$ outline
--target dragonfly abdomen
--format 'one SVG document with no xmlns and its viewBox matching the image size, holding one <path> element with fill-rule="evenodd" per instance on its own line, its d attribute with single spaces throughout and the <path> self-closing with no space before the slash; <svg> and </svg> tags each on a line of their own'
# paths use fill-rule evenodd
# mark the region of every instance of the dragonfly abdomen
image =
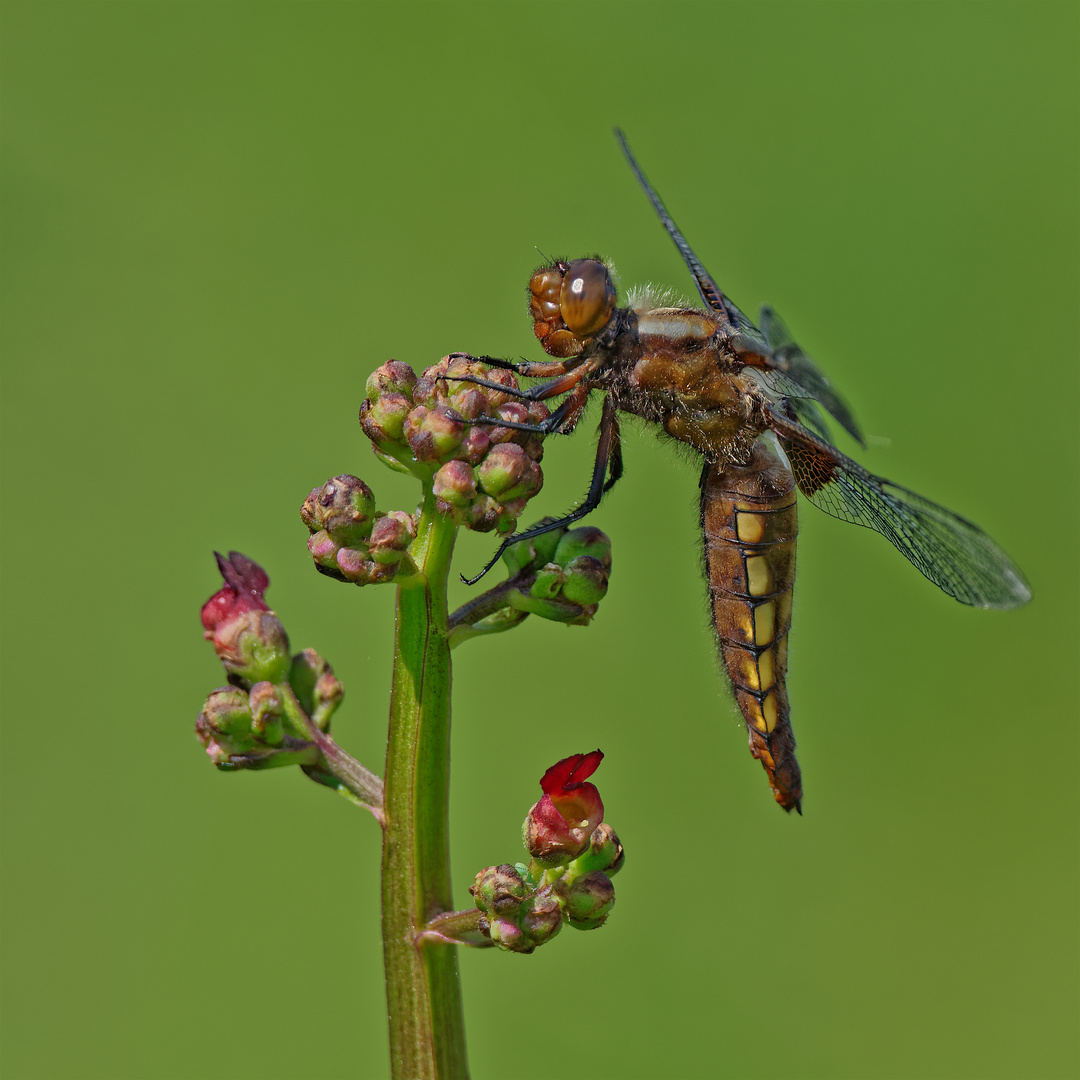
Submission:
<svg viewBox="0 0 1080 1080">
<path fill-rule="evenodd" d="M 747 726 L 751 753 L 762 762 L 777 802 L 787 810 L 800 809 L 801 781 L 790 722 L 785 680 L 795 567 L 797 517 L 795 481 L 786 465 L 767 444 L 755 443 L 748 465 L 706 463 L 701 482 L 701 521 L 711 604 L 720 653 Z"/>
</svg>

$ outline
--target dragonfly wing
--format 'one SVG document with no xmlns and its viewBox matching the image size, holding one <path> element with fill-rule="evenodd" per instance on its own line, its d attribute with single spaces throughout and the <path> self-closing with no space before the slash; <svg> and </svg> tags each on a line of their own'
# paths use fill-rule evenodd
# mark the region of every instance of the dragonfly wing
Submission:
<svg viewBox="0 0 1080 1080">
<path fill-rule="evenodd" d="M 647 179 L 632 152 L 622 131 L 616 127 L 615 133 L 622 149 L 636 177 L 695 280 L 700 295 L 708 307 L 724 315 L 734 328 L 752 338 L 762 342 L 760 333 L 749 318 L 725 295 L 700 261 L 675 223 L 658 194 Z"/>
<path fill-rule="evenodd" d="M 958 601 L 977 607 L 1005 609 L 1019 606 L 1031 599 L 1031 590 L 1017 566 L 989 535 L 972 522 L 906 488 L 876 476 L 797 423 L 766 404 L 766 417 L 786 452 L 799 489 L 815 505 L 834 517 L 873 529 L 891 542 L 921 573 Z"/>
<path fill-rule="evenodd" d="M 786 326 L 771 307 L 763 305 L 760 315 L 760 328 L 776 366 L 763 371 L 763 378 L 771 389 L 792 399 L 809 398 L 821 404 L 834 419 L 864 448 L 866 443 L 850 409 L 833 389 L 829 380 L 813 361 L 792 338 Z"/>
</svg>

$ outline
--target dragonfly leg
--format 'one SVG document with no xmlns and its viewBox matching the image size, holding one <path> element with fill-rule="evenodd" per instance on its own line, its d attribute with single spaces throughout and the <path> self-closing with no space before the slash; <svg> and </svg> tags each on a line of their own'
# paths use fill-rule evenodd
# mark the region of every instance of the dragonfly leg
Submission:
<svg viewBox="0 0 1080 1080">
<path fill-rule="evenodd" d="M 610 455 L 608 465 L 608 478 L 603 487 L 603 493 L 607 493 L 623 475 L 623 461 L 620 426 L 617 413 L 615 413 L 612 420 L 613 428 Z"/>
<path fill-rule="evenodd" d="M 475 584 L 495 565 L 507 548 L 515 544 L 570 525 L 588 514 L 598 506 L 607 487 L 605 482 L 612 456 L 613 446 L 620 443 L 618 421 L 615 407 L 610 396 L 605 395 L 601 415 L 598 444 L 589 491 L 579 506 L 561 518 L 550 520 L 517 534 L 513 534 L 503 541 L 494 555 L 477 575 L 470 578 L 461 575 L 461 580 L 468 585 Z M 618 470 L 621 476 L 621 453 L 620 449 Z"/>
<path fill-rule="evenodd" d="M 555 397 L 572 389 L 597 368 L 598 361 L 590 360 L 568 369 L 563 365 L 539 364 L 535 367 L 554 367 L 557 371 L 557 377 L 525 389 L 505 387 L 505 385 L 471 374 L 442 376 L 445 380 L 464 382 L 503 392 L 519 400 L 540 401 Z"/>
<path fill-rule="evenodd" d="M 458 417 L 463 423 L 475 425 L 496 426 L 542 435 L 553 434 L 568 434 L 573 431 L 586 403 L 590 389 L 586 383 L 579 383 L 559 406 L 545 420 L 534 423 L 519 422 L 499 417 L 483 416 L 470 419 Z"/>
<path fill-rule="evenodd" d="M 564 374 L 579 362 L 579 358 L 575 357 L 562 361 L 551 361 L 537 362 L 524 359 L 517 362 L 495 357 L 485 356 L 474 357 L 470 356 L 467 358 L 504 370 L 510 370 L 523 377 L 548 378 Z"/>
</svg>

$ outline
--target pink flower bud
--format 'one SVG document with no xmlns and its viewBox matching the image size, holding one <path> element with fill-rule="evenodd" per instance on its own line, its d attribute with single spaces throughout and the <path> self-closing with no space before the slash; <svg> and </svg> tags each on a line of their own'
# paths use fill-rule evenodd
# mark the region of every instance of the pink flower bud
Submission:
<svg viewBox="0 0 1080 1080">
<path fill-rule="evenodd" d="M 604 809 L 598 789 L 587 781 L 603 759 L 602 751 L 596 750 L 587 754 L 577 754 L 562 760 L 547 770 L 540 782 L 545 795 L 530 811 L 523 828 L 523 839 L 526 847 L 535 858 L 547 861 L 559 861 L 572 858 L 582 853 L 589 845 L 590 836 L 602 821 Z"/>
<path fill-rule="evenodd" d="M 408 364 L 395 360 L 390 360 L 378 368 L 369 376 L 366 386 L 367 398 L 373 402 L 384 393 L 398 393 L 410 396 L 418 377 Z"/>
<path fill-rule="evenodd" d="M 288 637 L 281 623 L 265 603 L 264 594 L 270 582 L 264 570 L 252 560 L 233 550 L 227 559 L 216 552 L 215 557 L 225 583 L 202 607 L 201 616 L 205 638 L 212 641 L 216 652 L 231 680 L 247 686 L 259 681 L 282 682 L 286 676 L 290 662 Z"/>
</svg>

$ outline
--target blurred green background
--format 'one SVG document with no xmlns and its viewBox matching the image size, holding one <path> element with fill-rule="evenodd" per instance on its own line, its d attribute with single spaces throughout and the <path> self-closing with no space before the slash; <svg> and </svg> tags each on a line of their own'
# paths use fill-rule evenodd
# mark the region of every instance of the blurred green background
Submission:
<svg viewBox="0 0 1080 1080">
<path fill-rule="evenodd" d="M 610 135 L 618 122 L 705 263 L 744 309 L 773 302 L 876 437 L 863 462 L 981 522 L 1026 569 L 1037 600 L 1012 614 L 967 610 L 933 589 L 881 539 L 804 507 L 789 686 L 806 790 L 803 819 L 775 807 L 715 665 L 699 567 L 695 465 L 636 425 L 626 435 L 627 478 L 593 517 L 615 540 L 613 588 L 589 630 L 539 623 L 456 654 L 453 809 L 456 899 L 482 865 L 519 858 L 518 826 L 554 759 L 600 745 L 608 756 L 596 778 L 628 853 L 613 918 L 600 933 L 564 935 L 531 958 L 469 951 L 461 962 L 475 1077 L 1068 1077 L 1078 1072 L 1077 552 L 1078 8 L 1075 4 L 5 4 L 3 14 L 3 1076 L 12 1078 L 381 1077 L 387 1069 L 378 915 L 379 832 L 367 816 L 294 774 L 217 775 L 192 738 L 194 715 L 221 673 L 199 631 L 198 607 L 218 586 L 210 550 L 236 548 L 263 562 L 295 647 L 317 646 L 347 686 L 335 732 L 358 757 L 382 770 L 393 590 L 347 588 L 313 573 L 297 509 L 308 489 L 340 471 L 362 474 L 386 508 L 409 507 L 413 489 L 374 461 L 355 423 L 367 372 L 391 356 L 422 368 L 453 349 L 537 358 L 523 295 L 538 254 L 610 256 L 623 280 L 693 288 Z M 550 442 L 535 516 L 567 510 L 586 489 L 595 410 L 574 438 Z M 493 548 L 490 537 L 463 535 L 456 565 L 475 571 Z"/>
</svg>

